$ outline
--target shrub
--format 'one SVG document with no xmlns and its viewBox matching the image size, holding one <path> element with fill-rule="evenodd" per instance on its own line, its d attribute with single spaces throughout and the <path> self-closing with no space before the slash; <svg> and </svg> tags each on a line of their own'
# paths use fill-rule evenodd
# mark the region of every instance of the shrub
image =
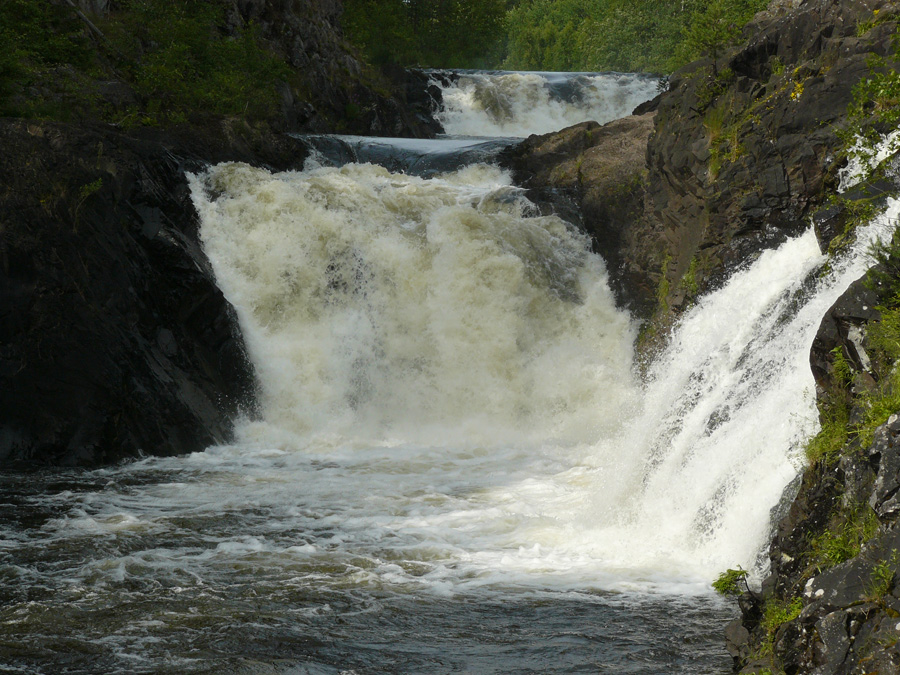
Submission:
<svg viewBox="0 0 900 675">
<path fill-rule="evenodd" d="M 811 541 L 809 553 L 811 566 L 819 572 L 829 569 L 858 555 L 863 545 L 876 534 L 879 524 L 877 516 L 871 508 L 866 505 L 844 513 L 838 516 L 837 522 Z"/>
<path fill-rule="evenodd" d="M 748 590 L 747 580 L 748 572 L 739 567 L 736 569 L 729 569 L 721 574 L 712 585 L 715 591 L 721 595 L 726 596 L 736 596 L 740 595 Z"/>
</svg>

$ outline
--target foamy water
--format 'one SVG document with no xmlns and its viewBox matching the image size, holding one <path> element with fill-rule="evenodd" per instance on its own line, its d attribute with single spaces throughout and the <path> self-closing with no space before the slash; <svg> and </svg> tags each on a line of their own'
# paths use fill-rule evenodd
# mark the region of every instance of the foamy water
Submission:
<svg viewBox="0 0 900 675">
<path fill-rule="evenodd" d="M 658 92 L 658 78 L 635 74 L 599 73 L 484 72 L 463 72 L 451 85 L 440 84 L 440 78 L 434 80 L 442 87 L 443 109 L 437 115 L 447 134 L 467 136 L 508 136 L 521 137 L 552 132 L 581 122 L 593 120 L 602 124 L 630 114 L 638 105 L 653 98 Z"/>
</svg>

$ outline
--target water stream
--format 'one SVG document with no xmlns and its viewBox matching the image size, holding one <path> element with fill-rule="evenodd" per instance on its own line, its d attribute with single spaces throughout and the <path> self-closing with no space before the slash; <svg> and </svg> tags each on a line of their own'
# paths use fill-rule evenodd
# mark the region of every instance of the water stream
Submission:
<svg viewBox="0 0 900 675">
<path fill-rule="evenodd" d="M 557 217 L 539 216 L 505 172 L 487 163 L 398 173 L 360 161 L 366 141 L 349 154 L 316 152 L 303 171 L 276 174 L 239 164 L 221 164 L 192 179 L 204 244 L 222 289 L 236 307 L 261 384 L 261 418 L 239 422 L 236 443 L 181 458 L 151 459 L 95 471 L 1 477 L 0 524 L 0 673 L 724 673 L 731 669 L 720 632 L 735 610 L 711 594 L 709 583 L 725 567 L 757 569 L 770 525 L 769 513 L 799 469 L 802 442 L 817 426 L 807 354 L 823 311 L 866 268 L 866 242 L 888 226 L 876 223 L 863 232 L 854 250 L 822 273 L 823 258 L 811 232 L 765 253 L 687 313 L 644 381 L 635 374 L 632 346 L 638 326 L 614 304 L 603 263 L 582 235 Z M 394 148 L 405 157 L 445 151 L 403 141 Z"/>
</svg>

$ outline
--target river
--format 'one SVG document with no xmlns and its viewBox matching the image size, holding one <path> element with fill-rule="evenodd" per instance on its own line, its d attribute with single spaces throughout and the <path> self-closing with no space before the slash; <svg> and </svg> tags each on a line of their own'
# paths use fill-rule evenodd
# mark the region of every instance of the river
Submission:
<svg viewBox="0 0 900 675">
<path fill-rule="evenodd" d="M 763 575 L 772 512 L 802 464 L 802 443 L 817 426 L 808 352 L 822 314 L 866 265 L 866 244 L 886 226 L 870 226 L 852 252 L 822 271 L 825 260 L 811 231 L 761 255 L 684 315 L 663 355 L 640 377 L 633 361 L 637 322 L 614 304 L 603 260 L 591 252 L 586 238 L 557 217 L 539 215 L 490 155 L 543 120 L 614 119 L 655 93 L 655 82 L 632 75 L 470 73 L 446 86 L 443 122 L 454 137 L 432 142 L 310 138 L 313 154 L 302 171 L 277 174 L 239 164 L 218 165 L 191 179 L 204 245 L 222 289 L 236 307 L 260 384 L 260 411 L 238 422 L 236 442 L 182 458 L 149 458 L 110 468 L 0 477 L 0 673 L 314 673 L 728 673 L 732 662 L 724 650 L 723 627 L 737 612 L 709 588 L 717 573 L 736 564 Z"/>
</svg>

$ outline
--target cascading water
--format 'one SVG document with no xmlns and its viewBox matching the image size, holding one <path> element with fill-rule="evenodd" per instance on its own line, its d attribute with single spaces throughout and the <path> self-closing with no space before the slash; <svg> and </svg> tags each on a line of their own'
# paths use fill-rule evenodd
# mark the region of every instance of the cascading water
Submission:
<svg viewBox="0 0 900 675">
<path fill-rule="evenodd" d="M 586 120 L 593 120 L 602 124 L 629 114 L 638 105 L 654 97 L 658 91 L 659 78 L 637 74 L 603 73 L 491 72 L 475 71 L 462 71 L 451 77 L 437 70 L 431 82 L 442 89 L 443 109 L 436 114 L 447 134 L 462 136 L 524 137 L 533 134 L 549 133 Z"/>
<path fill-rule="evenodd" d="M 555 576 L 565 584 L 606 588 L 704 583 L 728 565 L 752 566 L 768 532 L 768 513 L 798 469 L 798 449 L 814 429 L 816 417 L 808 353 L 821 317 L 843 289 L 864 271 L 868 230 L 861 235 L 855 254 L 839 262 L 823 281 L 811 277 L 825 262 L 812 231 L 762 256 L 685 316 L 643 387 L 633 377 L 631 346 L 636 332 L 626 315 L 614 307 L 601 260 L 587 251 L 585 240 L 555 217 L 528 217 L 528 205 L 499 170 L 478 166 L 431 181 L 404 176 L 370 165 L 310 169 L 300 174 L 275 175 L 241 165 L 223 165 L 195 183 L 195 196 L 204 221 L 203 238 L 224 290 L 236 303 L 263 383 L 264 422 L 246 425 L 241 441 L 292 450 L 329 445 L 391 446 L 391 453 L 447 452 L 443 467 L 462 477 L 481 468 L 484 453 L 501 462 L 502 486 L 477 484 L 477 499 L 450 502 L 434 521 L 463 519 L 472 536 L 463 567 L 480 576 L 538 570 L 542 585 Z M 416 515 L 417 527 L 428 524 L 432 549 L 441 527 Z M 389 489 L 390 499 L 402 499 L 400 486 Z M 480 457 L 467 469 L 473 447 Z M 456 537 L 447 558 L 455 559 Z"/>
<path fill-rule="evenodd" d="M 643 382 L 633 369 L 634 322 L 612 302 L 603 261 L 589 251 L 585 238 L 557 217 L 539 216 L 503 170 L 481 164 L 425 178 L 392 172 L 371 164 L 326 165 L 320 160 L 297 172 L 277 174 L 239 164 L 220 165 L 192 179 L 203 241 L 223 290 L 236 307 L 261 384 L 261 417 L 239 423 L 237 442 L 183 458 L 157 458 L 92 472 L 37 476 L 28 485 L 2 479 L 12 509 L 0 541 L 0 668 L 15 672 L 198 673 L 505 673 L 516 672 L 717 673 L 729 668 L 719 634 L 732 610 L 709 593 L 709 581 L 727 566 L 753 567 L 766 537 L 770 511 L 799 467 L 800 444 L 817 426 L 807 354 L 822 313 L 865 267 L 867 242 L 883 234 L 900 207 L 894 202 L 883 220 L 861 231 L 855 248 L 827 269 L 811 232 L 765 253 L 685 314 Z"/>
</svg>

